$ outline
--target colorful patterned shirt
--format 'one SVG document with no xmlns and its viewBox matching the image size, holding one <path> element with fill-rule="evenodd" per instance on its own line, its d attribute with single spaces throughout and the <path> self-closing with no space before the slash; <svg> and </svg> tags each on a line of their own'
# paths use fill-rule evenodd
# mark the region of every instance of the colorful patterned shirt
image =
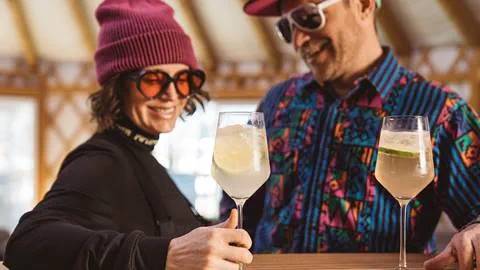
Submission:
<svg viewBox="0 0 480 270">
<path fill-rule="evenodd" d="M 290 79 L 273 87 L 258 107 L 265 115 L 271 167 L 271 174 L 265 185 L 245 203 L 245 221 L 247 229 L 254 235 L 254 253 L 290 252 L 394 252 L 399 250 L 399 219 L 400 208 L 397 202 L 377 181 L 374 174 L 380 130 L 383 117 L 391 115 L 422 115 L 428 117 L 432 137 L 435 171 L 435 179 L 409 203 L 407 219 L 407 251 L 432 253 L 435 249 L 434 231 L 442 211 L 446 212 L 456 227 L 460 228 L 480 215 L 480 120 L 478 115 L 463 99 L 443 85 L 426 80 L 418 74 L 400 66 L 390 49 L 385 48 L 382 60 L 366 77 L 357 80 L 356 87 L 347 98 L 337 98 L 330 84 L 319 85 L 310 73 Z M 224 213 L 228 202 L 226 198 L 222 203 Z"/>
</svg>

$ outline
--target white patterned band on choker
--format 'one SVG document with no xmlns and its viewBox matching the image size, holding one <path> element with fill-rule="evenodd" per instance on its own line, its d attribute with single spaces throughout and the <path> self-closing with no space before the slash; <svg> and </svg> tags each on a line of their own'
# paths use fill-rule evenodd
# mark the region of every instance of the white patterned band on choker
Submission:
<svg viewBox="0 0 480 270">
<path fill-rule="evenodd" d="M 139 143 L 150 146 L 154 146 L 159 141 L 157 140 L 148 138 L 140 134 L 138 134 L 134 132 L 130 129 L 117 124 L 116 123 L 116 127 L 126 136 L 130 138 Z"/>
</svg>

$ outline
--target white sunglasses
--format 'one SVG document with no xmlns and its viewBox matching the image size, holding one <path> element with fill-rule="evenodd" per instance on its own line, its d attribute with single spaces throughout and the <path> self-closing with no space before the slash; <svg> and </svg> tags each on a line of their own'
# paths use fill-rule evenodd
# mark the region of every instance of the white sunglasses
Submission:
<svg viewBox="0 0 480 270">
<path fill-rule="evenodd" d="M 341 1 L 342 0 L 327 0 L 317 4 L 313 3 L 307 3 L 300 6 L 296 8 L 291 10 L 282 16 L 282 18 L 276 23 L 276 27 L 277 35 L 288 44 L 292 41 L 293 26 L 292 28 L 292 24 L 299 29 L 307 32 L 319 30 L 325 26 L 326 22 L 326 17 L 324 11 L 328 7 Z"/>
</svg>

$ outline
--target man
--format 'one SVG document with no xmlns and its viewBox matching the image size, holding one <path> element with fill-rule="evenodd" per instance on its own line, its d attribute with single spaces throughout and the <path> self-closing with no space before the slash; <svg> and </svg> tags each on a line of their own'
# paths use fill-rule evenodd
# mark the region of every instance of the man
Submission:
<svg viewBox="0 0 480 270">
<path fill-rule="evenodd" d="M 473 257 L 480 258 L 480 226 L 476 221 L 480 211 L 480 120 L 477 113 L 455 93 L 443 85 L 427 81 L 418 74 L 401 66 L 391 50 L 380 46 L 375 26 L 375 12 L 381 5 L 382 0 L 251 0 L 243 6 L 246 13 L 253 16 L 280 16 L 276 28 L 286 42 L 290 43 L 309 68 L 310 72 L 283 82 L 273 87 L 260 104 L 259 109 L 265 113 L 271 164 L 271 176 L 267 182 L 245 205 L 246 227 L 255 235 L 254 252 L 395 252 L 399 246 L 399 207 L 397 202 L 376 180 L 374 174 L 382 117 L 390 115 L 428 115 L 433 145 L 435 173 L 434 181 L 411 201 L 408 210 L 407 251 L 433 253 L 435 246 L 433 233 L 442 211 L 447 213 L 457 228 L 462 228 L 440 255 L 426 263 L 427 268 L 436 269 L 458 260 L 461 269 L 470 269 L 474 263 Z"/>
</svg>

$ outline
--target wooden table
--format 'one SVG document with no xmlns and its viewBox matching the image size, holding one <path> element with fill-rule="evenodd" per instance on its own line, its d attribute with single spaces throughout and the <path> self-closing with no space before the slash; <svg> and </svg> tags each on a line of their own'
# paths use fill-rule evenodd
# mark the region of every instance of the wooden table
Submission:
<svg viewBox="0 0 480 270">
<path fill-rule="evenodd" d="M 254 259 L 252 264 L 245 267 L 248 270 L 305 270 L 328 269 L 394 269 L 398 264 L 398 254 L 372 253 L 339 253 L 335 254 L 329 253 L 324 253 L 320 254 L 270 254 L 254 255 Z M 428 258 L 422 254 L 407 254 L 407 265 L 409 269 L 423 269 L 423 262 Z"/>
</svg>

